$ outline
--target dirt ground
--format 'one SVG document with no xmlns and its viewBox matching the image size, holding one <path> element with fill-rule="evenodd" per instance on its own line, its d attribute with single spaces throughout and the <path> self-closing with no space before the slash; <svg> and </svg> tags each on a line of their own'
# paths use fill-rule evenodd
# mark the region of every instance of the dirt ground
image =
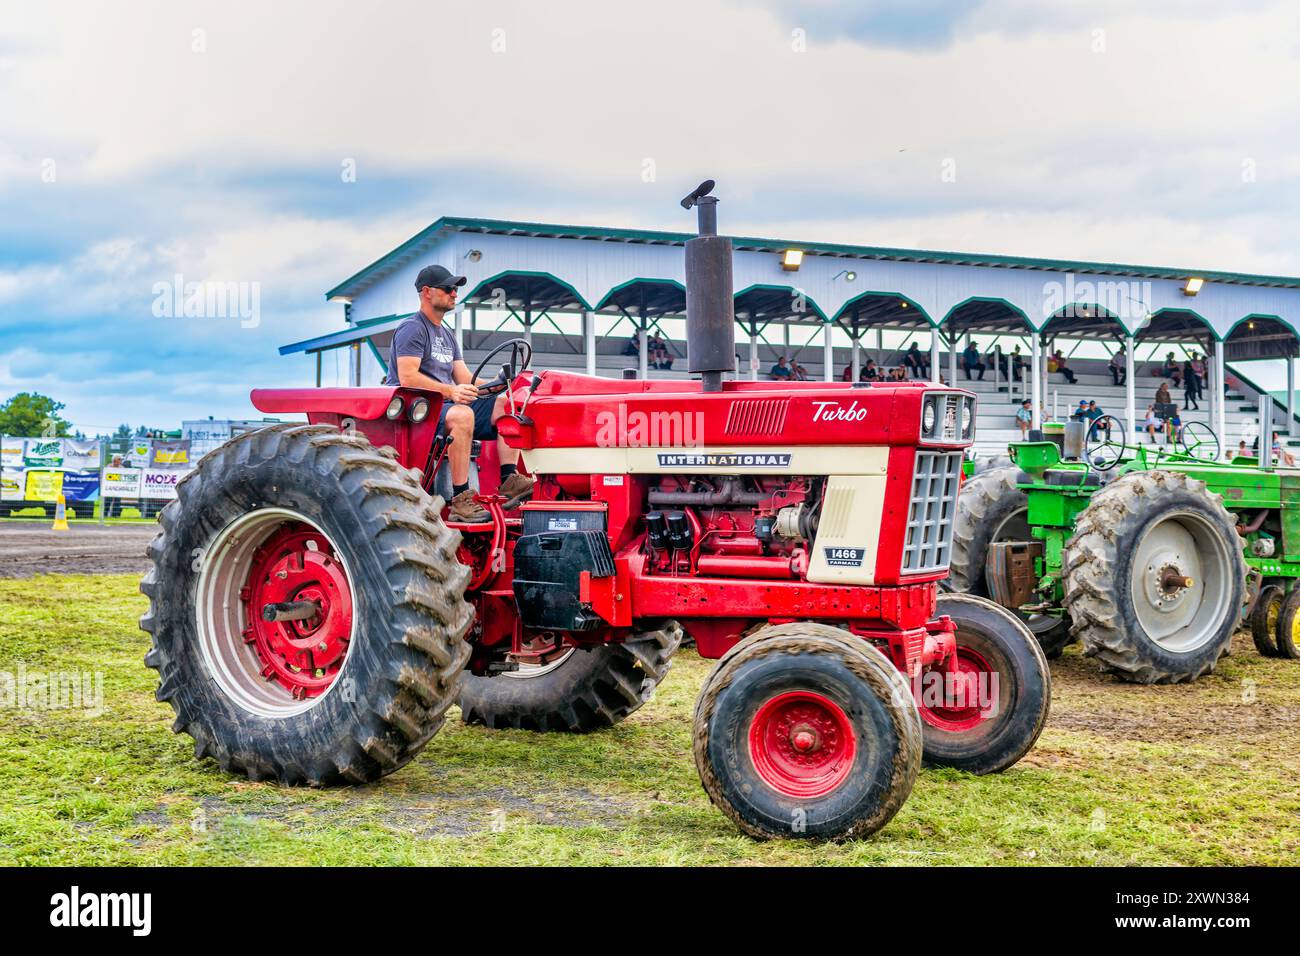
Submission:
<svg viewBox="0 0 1300 956">
<path fill-rule="evenodd" d="M 157 531 L 154 523 L 104 525 L 81 522 L 72 523 L 68 531 L 52 531 L 45 521 L 0 521 L 0 578 L 21 578 L 39 574 L 83 574 L 144 573 L 148 565 L 144 549 Z"/>
</svg>

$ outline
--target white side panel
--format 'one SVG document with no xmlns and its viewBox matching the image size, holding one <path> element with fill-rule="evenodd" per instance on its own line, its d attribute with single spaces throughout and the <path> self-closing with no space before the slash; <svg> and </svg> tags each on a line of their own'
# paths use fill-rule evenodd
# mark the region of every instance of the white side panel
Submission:
<svg viewBox="0 0 1300 956">
<path fill-rule="evenodd" d="M 810 582 L 849 585 L 870 585 L 875 583 L 874 575 L 883 509 L 886 479 L 882 476 L 854 476 L 836 475 L 829 479 L 817 534 L 812 547 L 807 578 Z"/>
</svg>

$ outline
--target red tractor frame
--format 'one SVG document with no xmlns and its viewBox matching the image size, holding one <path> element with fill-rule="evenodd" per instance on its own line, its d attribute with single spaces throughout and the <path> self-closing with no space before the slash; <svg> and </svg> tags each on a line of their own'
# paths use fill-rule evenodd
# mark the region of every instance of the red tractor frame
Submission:
<svg viewBox="0 0 1300 956">
<path fill-rule="evenodd" d="M 164 512 L 143 591 L 152 599 L 142 625 L 154 638 L 146 663 L 160 671 L 159 699 L 169 701 L 199 754 L 249 778 L 318 785 L 374 780 L 413 759 L 457 702 L 465 720 L 492 726 L 582 732 L 608 726 L 640 707 L 663 678 L 683 635 L 718 663 L 700 692 L 694 720 L 694 756 L 707 795 L 746 832 L 759 838 L 865 836 L 884 825 L 904 802 L 925 759 L 978 773 L 1001 771 L 1029 751 L 1047 718 L 1051 682 L 1039 646 L 1020 619 L 982 598 L 938 593 L 947 568 L 963 451 L 972 441 L 976 399 L 969 392 L 923 383 L 872 384 L 720 382 L 708 367 L 697 381 L 624 381 L 529 369 L 530 351 L 517 341 L 494 387 L 508 392 L 511 411 L 497 429 L 537 480 L 532 499 L 510 511 L 496 494 L 495 448 L 486 442 L 478 456 L 479 500 L 491 514 L 490 524 L 449 525 L 434 482 L 445 443 L 436 432 L 441 396 L 411 388 L 257 389 L 252 400 L 265 413 L 305 413 L 309 423 L 277 425 L 236 439 L 205 457 Z"/>
</svg>

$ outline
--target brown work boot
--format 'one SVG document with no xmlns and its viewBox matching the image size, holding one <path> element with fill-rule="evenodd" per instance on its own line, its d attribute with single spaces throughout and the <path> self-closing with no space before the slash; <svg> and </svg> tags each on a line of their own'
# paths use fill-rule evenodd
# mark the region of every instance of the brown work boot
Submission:
<svg viewBox="0 0 1300 956">
<path fill-rule="evenodd" d="M 506 498 L 504 508 L 509 509 L 516 507 L 519 503 L 532 496 L 535 482 L 533 478 L 515 472 L 508 476 L 501 484 L 498 490 L 498 494 Z"/>
<path fill-rule="evenodd" d="M 448 521 L 455 523 L 481 524 L 491 522 L 490 512 L 474 501 L 475 492 L 470 488 L 451 498 Z"/>
</svg>

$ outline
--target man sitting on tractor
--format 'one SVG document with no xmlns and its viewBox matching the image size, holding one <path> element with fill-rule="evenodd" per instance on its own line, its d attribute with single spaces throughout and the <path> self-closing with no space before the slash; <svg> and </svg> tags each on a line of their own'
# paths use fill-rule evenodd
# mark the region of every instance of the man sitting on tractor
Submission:
<svg viewBox="0 0 1300 956">
<path fill-rule="evenodd" d="M 516 472 L 519 452 L 498 438 L 495 423 L 506 412 L 506 394 L 479 396 L 478 382 L 473 382 L 453 332 L 442 324 L 445 314 L 455 308 L 457 292 L 467 278 L 454 275 L 440 265 L 422 268 L 415 281 L 420 299 L 420 310 L 400 324 L 393 336 L 386 385 L 421 388 L 440 393 L 444 398 L 438 430 L 452 437 L 447 453 L 453 487 L 449 517 L 450 522 L 485 523 L 491 519 L 488 511 L 474 501 L 474 493 L 468 484 L 472 440 L 497 440 L 501 481 L 499 493 L 507 498 L 507 507 L 513 507 L 532 494 L 533 480 Z"/>
</svg>

